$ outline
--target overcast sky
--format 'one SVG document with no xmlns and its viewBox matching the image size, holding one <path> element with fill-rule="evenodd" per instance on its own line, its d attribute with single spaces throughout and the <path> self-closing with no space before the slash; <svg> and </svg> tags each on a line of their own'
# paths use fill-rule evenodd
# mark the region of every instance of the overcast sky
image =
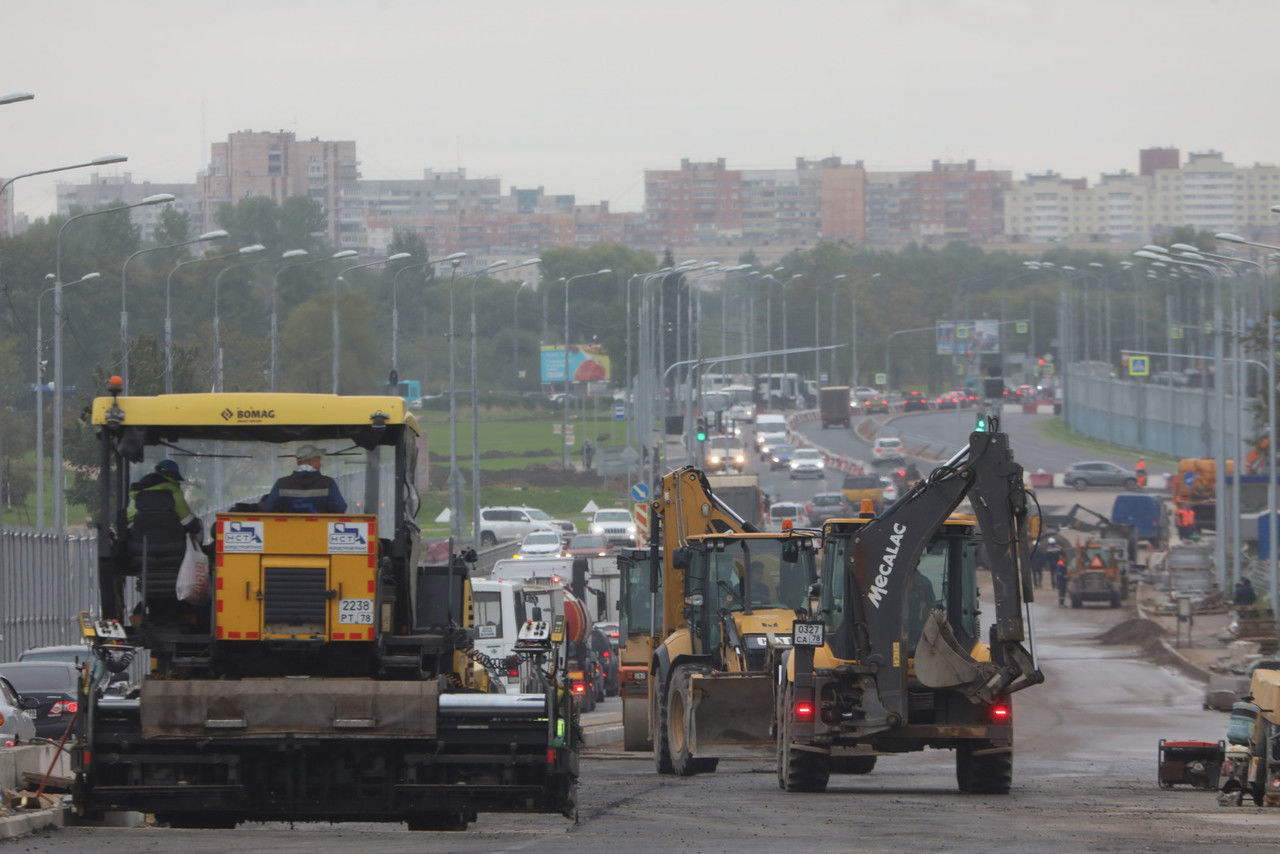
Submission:
<svg viewBox="0 0 1280 854">
<path fill-rule="evenodd" d="M 617 211 L 642 207 L 644 168 L 678 168 L 679 160 L 726 158 L 731 168 L 786 168 L 798 157 L 837 155 L 876 170 L 928 169 L 931 161 L 975 159 L 980 168 L 1012 169 L 1015 178 L 1048 169 L 1096 181 L 1101 171 L 1136 170 L 1138 148 L 1174 144 L 1186 152 L 1216 148 L 1237 164 L 1280 161 L 1280 111 L 1275 110 L 1280 3 L 1270 0 L 854 0 L 835 1 L 605 0 L 221 0 L 211 3 L 144 0 L 6 0 L 0 93 L 30 90 L 37 100 L 0 107 L 0 177 L 122 153 L 135 180 L 190 181 L 208 162 L 209 144 L 237 130 L 292 130 L 299 138 L 354 139 L 364 178 L 409 178 L 462 165 L 472 177 L 497 176 L 510 185 L 577 194 L 580 203 L 608 199 Z M 14 184 L 17 210 L 41 217 L 54 210 L 54 179 L 32 178 Z M 87 181 L 86 171 L 60 177 Z"/>
</svg>

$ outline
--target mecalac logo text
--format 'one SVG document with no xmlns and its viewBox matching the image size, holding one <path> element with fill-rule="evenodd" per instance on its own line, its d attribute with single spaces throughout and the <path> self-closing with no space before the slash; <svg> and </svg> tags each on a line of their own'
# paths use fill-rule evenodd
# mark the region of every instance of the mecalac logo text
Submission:
<svg viewBox="0 0 1280 854">
<path fill-rule="evenodd" d="M 869 600 L 874 607 L 878 608 L 881 600 L 886 592 L 889 579 L 893 571 L 895 562 L 901 549 L 902 541 L 907 531 L 907 527 L 901 523 L 894 523 L 893 528 L 894 533 L 889 538 L 890 543 L 885 549 L 880 561 L 878 572 L 867 594 Z"/>
</svg>

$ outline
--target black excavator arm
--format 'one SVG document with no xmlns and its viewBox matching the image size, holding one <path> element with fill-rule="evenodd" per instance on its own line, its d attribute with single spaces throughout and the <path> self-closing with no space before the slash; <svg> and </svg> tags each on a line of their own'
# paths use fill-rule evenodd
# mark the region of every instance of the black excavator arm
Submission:
<svg viewBox="0 0 1280 854">
<path fill-rule="evenodd" d="M 1006 434 L 999 432 L 973 432 L 968 445 L 879 516 L 862 525 L 845 552 L 845 571 L 853 606 L 851 636 L 854 657 L 874 680 L 879 706 L 866 723 L 896 725 L 906 721 L 908 656 L 906 602 L 913 572 L 930 540 L 966 496 L 970 499 L 986 549 L 993 582 L 996 617 L 991 633 L 992 661 L 979 663 L 958 645 L 941 609 L 931 613 L 915 651 L 915 675 L 925 686 L 959 688 L 975 701 L 986 702 L 1044 680 L 1031 654 L 1022 644 L 1029 637 L 1022 606 L 1032 598 L 1025 538 L 1026 501 L 1021 468 L 1013 459 Z"/>
</svg>

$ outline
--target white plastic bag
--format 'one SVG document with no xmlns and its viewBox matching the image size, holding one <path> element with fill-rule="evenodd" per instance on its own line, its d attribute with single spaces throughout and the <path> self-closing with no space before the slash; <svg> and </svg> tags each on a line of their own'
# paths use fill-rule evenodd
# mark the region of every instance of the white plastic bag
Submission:
<svg viewBox="0 0 1280 854">
<path fill-rule="evenodd" d="M 186 549 L 183 561 L 180 565 L 176 583 L 176 595 L 178 600 L 194 604 L 200 604 L 208 601 L 209 587 L 209 563 L 207 555 L 199 548 L 192 537 L 187 537 L 186 542 Z"/>
</svg>

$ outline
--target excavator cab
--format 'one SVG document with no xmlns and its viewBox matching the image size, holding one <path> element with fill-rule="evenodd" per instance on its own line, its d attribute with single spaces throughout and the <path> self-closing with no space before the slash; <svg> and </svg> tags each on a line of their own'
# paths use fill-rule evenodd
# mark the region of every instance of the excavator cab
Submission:
<svg viewBox="0 0 1280 854">
<path fill-rule="evenodd" d="M 980 643 L 978 627 L 977 542 L 972 519 L 955 515 L 943 524 L 923 550 L 910 578 L 906 595 L 905 652 L 912 660 L 927 621 L 934 610 L 942 611 L 947 624 L 961 648 L 972 649 Z M 848 548 L 856 531 L 866 524 L 865 520 L 832 520 L 824 530 L 824 547 L 821 580 L 820 612 L 832 653 L 837 659 L 854 660 L 868 653 L 855 626 L 865 618 L 860 597 L 849 598 Z"/>
<path fill-rule="evenodd" d="M 764 669 L 767 649 L 766 635 L 770 630 L 779 633 L 778 614 L 792 615 L 806 606 L 808 588 L 816 576 L 812 537 L 799 535 L 785 540 L 770 536 L 741 535 L 732 537 L 709 537 L 691 542 L 685 576 L 685 619 L 692 632 L 694 653 L 716 657 L 724 670 L 760 672 Z"/>
</svg>

